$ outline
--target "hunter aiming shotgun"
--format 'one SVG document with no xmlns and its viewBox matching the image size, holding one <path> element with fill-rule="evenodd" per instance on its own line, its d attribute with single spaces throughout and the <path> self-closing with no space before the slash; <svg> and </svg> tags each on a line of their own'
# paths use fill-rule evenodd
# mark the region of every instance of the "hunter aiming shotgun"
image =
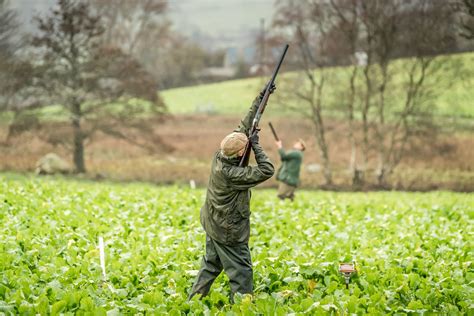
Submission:
<svg viewBox="0 0 474 316">
<path fill-rule="evenodd" d="M 279 138 L 271 122 L 268 122 L 269 126 L 275 139 L 275 145 L 277 146 L 279 155 L 282 163 L 277 173 L 277 180 L 279 181 L 278 198 L 283 200 L 287 198 L 293 201 L 295 197 L 294 193 L 299 183 L 299 176 L 303 157 L 303 153 L 306 147 L 305 143 L 302 139 L 298 139 L 293 145 L 293 148 L 287 151 L 283 147 L 282 142 Z"/>
<path fill-rule="evenodd" d="M 249 137 L 258 131 L 258 126 L 259 122 L 267 104 L 271 91 L 271 89 L 274 84 L 275 80 L 285 56 L 289 46 L 287 43 L 284 48 L 280 58 L 274 70 L 271 78 L 265 87 L 265 91 L 261 100 L 258 107 L 257 111 L 248 135 Z M 252 146 L 250 140 L 246 145 L 244 153 L 240 161 L 239 166 L 242 167 L 247 166 L 249 161 L 251 148 Z"/>
<path fill-rule="evenodd" d="M 200 211 L 200 218 L 201 224 L 206 234 L 205 254 L 202 258 L 200 269 L 189 294 L 188 300 L 199 294 L 201 298 L 209 294 L 212 285 L 223 270 L 229 279 L 230 293 L 229 302 L 234 303 L 233 298 L 236 293 L 245 294 L 253 294 L 253 269 L 249 244 L 250 235 L 251 189 L 271 178 L 275 172 L 275 168 L 270 159 L 263 149 L 259 142 L 258 123 L 269 96 L 275 89 L 274 80 L 284 57 L 284 53 L 277 68 L 268 84 L 264 88 L 254 99 L 248 111 L 235 129 L 223 138 L 213 156 L 205 200 Z M 242 158 L 247 147 L 247 156 L 250 152 L 249 142 L 255 158 L 255 165 L 242 167 Z"/>
<path fill-rule="evenodd" d="M 269 122 L 269 126 L 275 139 L 275 141 L 279 141 L 280 140 L 271 122 Z"/>
</svg>

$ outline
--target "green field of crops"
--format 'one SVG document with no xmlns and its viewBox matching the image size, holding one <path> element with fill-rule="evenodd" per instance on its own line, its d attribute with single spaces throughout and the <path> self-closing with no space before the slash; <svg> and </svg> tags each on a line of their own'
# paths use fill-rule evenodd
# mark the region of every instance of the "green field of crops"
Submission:
<svg viewBox="0 0 474 316">
<path fill-rule="evenodd" d="M 110 315 L 148 313 L 157 314 L 237 315 L 364 314 L 401 314 L 431 312 L 449 315 L 474 313 L 473 229 L 474 195 L 444 192 L 420 193 L 382 192 L 366 193 L 340 193 L 313 191 L 300 192 L 295 203 L 277 201 L 274 190 L 254 190 L 252 201 L 252 236 L 250 242 L 254 268 L 254 297 L 238 296 L 233 306 L 228 301 L 229 288 L 227 278 L 222 275 L 213 286 L 210 296 L 200 301 L 197 297 L 187 303 L 186 298 L 200 264 L 205 236 L 199 224 L 199 210 L 206 191 L 180 187 L 161 187 L 145 184 L 125 184 L 97 183 L 59 178 L 41 178 L 6 174 L 0 176 L 0 314 L 71 314 Z M 358 272 L 352 279 L 349 290 L 345 290 L 343 278 L 337 272 L 339 262 L 356 260 Z M 104 238 L 107 279 L 104 283 L 100 264 L 98 242 L 100 236 Z"/>
</svg>

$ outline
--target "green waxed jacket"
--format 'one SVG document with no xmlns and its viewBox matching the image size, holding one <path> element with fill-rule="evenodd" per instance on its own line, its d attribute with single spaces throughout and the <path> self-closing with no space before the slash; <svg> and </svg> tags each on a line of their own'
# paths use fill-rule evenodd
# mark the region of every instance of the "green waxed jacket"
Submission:
<svg viewBox="0 0 474 316">
<path fill-rule="evenodd" d="M 278 171 L 277 176 L 277 180 L 296 187 L 299 183 L 299 177 L 303 156 L 303 152 L 298 150 L 291 150 L 287 152 L 281 148 L 279 152 L 282 164 Z"/>
<path fill-rule="evenodd" d="M 215 153 L 212 162 L 211 172 L 209 180 L 205 202 L 201 209 L 201 224 L 208 235 L 213 239 L 220 243 L 227 245 L 234 245 L 248 242 L 250 233 L 250 191 L 249 189 L 270 178 L 274 173 L 274 167 L 265 153 L 259 144 L 253 144 L 253 149 L 255 156 L 257 166 L 238 167 L 240 158 L 227 158 L 221 154 L 220 150 Z M 246 133 L 247 135 L 259 104 L 257 98 L 252 105 L 248 113 L 239 126 L 235 131 Z"/>
</svg>

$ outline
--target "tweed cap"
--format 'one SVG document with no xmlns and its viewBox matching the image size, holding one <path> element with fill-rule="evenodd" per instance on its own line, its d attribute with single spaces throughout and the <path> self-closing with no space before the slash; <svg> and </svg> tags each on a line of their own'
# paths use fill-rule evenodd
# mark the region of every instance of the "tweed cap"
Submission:
<svg viewBox="0 0 474 316">
<path fill-rule="evenodd" d="M 247 144 L 248 140 L 247 136 L 243 133 L 237 132 L 233 132 L 225 137 L 221 142 L 220 146 L 221 150 L 221 153 L 225 156 L 229 158 L 232 158 L 236 157 L 238 152 L 244 148 Z"/>
</svg>

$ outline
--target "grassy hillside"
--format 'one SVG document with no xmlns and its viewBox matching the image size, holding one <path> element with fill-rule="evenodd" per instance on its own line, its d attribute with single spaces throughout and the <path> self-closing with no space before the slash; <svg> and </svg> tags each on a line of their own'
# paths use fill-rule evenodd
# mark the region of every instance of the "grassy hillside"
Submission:
<svg viewBox="0 0 474 316">
<path fill-rule="evenodd" d="M 161 95 L 167 105 L 170 112 L 174 114 L 186 114 L 204 112 L 222 114 L 228 114 L 241 113 L 244 109 L 248 108 L 265 83 L 263 78 L 251 78 L 245 79 L 226 81 L 219 83 L 215 83 L 203 85 L 179 88 L 162 91 Z"/>
<path fill-rule="evenodd" d="M 169 108 L 170 112 L 174 114 L 187 114 L 204 112 L 220 114 L 242 113 L 251 103 L 265 83 L 266 78 L 251 78 L 204 85 L 164 90 L 161 94 Z M 434 102 L 437 106 L 437 115 L 444 116 L 452 116 L 474 118 L 474 53 L 467 53 L 458 55 L 438 57 L 450 59 L 449 67 L 442 69 L 447 74 L 443 78 L 443 91 L 435 91 L 436 97 Z M 329 70 L 335 75 L 327 91 L 332 103 L 337 103 L 337 98 L 341 92 L 340 88 L 347 85 L 348 68 L 340 67 Z M 273 106 L 268 115 L 288 114 Z M 408 60 L 399 60 L 394 67 L 407 68 Z M 277 84 L 289 76 L 295 76 L 297 73 L 287 73 L 276 80 Z M 405 79 L 398 76 L 394 82 L 399 86 L 403 84 Z M 393 95 L 389 95 L 394 102 L 401 99 L 399 95 Z M 463 72 L 457 68 L 461 62 L 464 66 Z"/>
<path fill-rule="evenodd" d="M 267 77 L 263 78 L 251 78 L 165 90 L 160 92 L 168 108 L 170 113 L 178 115 L 183 114 L 242 114 L 250 105 L 256 96 L 266 83 Z M 443 117 L 451 117 L 469 119 L 474 119 L 474 52 L 449 56 L 442 56 L 437 58 L 447 58 L 450 62 L 442 68 L 441 73 L 445 73 L 438 88 L 432 92 L 435 96 L 434 101 L 426 105 L 436 107 L 435 115 Z M 350 68 L 344 67 L 326 69 L 331 73 L 330 80 L 327 80 L 325 94 L 325 110 L 331 111 L 334 116 L 334 109 L 341 105 L 340 96 L 346 92 Z M 387 87 L 386 101 L 388 106 L 395 110 L 400 107 L 404 97 L 400 92 L 407 79 L 406 75 L 396 75 L 392 85 Z M 64 121 L 68 119 L 68 115 L 60 105 L 53 105 L 36 111 L 38 116 L 44 121 Z M 296 114 L 286 109 L 278 102 L 278 97 L 282 95 L 277 93 L 275 97 L 271 97 L 271 106 L 265 116 L 285 116 Z M 277 92 L 289 86 L 285 81 L 294 76 L 298 76 L 298 72 L 288 72 L 280 75 L 277 81 Z M 403 59 L 394 63 L 394 67 L 402 68 L 401 73 L 405 74 L 410 64 L 409 60 Z M 0 122 L 8 122 L 12 117 L 12 113 L 0 113 Z M 148 103 L 135 99 L 131 103 L 137 105 L 143 104 L 144 108 L 148 107 Z M 304 107 L 304 104 L 293 104 L 299 107 Z M 432 86 L 433 78 L 427 82 Z"/>
</svg>

